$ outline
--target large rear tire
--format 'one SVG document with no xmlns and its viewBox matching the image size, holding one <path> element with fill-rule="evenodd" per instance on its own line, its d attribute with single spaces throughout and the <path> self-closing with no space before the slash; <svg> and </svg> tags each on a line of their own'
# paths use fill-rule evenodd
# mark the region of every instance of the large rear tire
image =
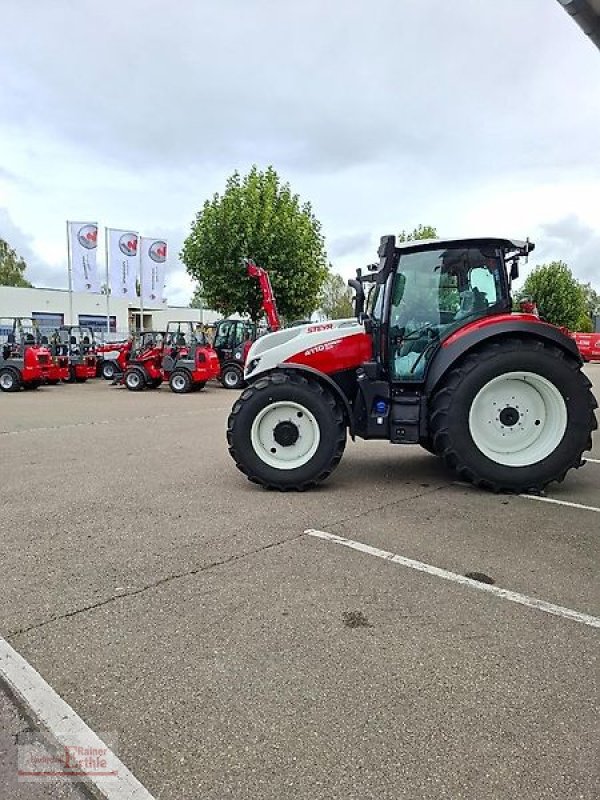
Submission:
<svg viewBox="0 0 600 800">
<path fill-rule="evenodd" d="M 0 371 L 0 390 L 4 392 L 18 392 L 21 386 L 21 381 L 19 373 L 16 369 L 6 368 Z"/>
<path fill-rule="evenodd" d="M 344 451 L 346 440 L 346 425 L 343 412 L 330 392 L 317 381 L 294 373 L 275 372 L 259 380 L 244 391 L 234 405 L 228 420 L 227 436 L 230 454 L 241 471 L 254 483 L 283 491 L 290 490 L 302 491 L 311 488 L 324 481 L 338 465 Z"/>
<path fill-rule="evenodd" d="M 568 470 L 581 466 L 583 453 L 591 447 L 591 433 L 597 426 L 594 409 L 598 406 L 590 390 L 591 383 L 581 370 L 578 362 L 559 348 L 541 341 L 509 339 L 484 346 L 451 369 L 431 399 L 429 428 L 435 452 L 464 480 L 493 491 L 529 492 L 540 491 L 549 483 L 563 480 Z"/>
</svg>

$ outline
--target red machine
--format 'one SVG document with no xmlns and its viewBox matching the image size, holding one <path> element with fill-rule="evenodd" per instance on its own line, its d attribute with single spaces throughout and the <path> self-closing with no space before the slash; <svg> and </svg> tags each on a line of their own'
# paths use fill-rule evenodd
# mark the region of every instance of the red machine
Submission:
<svg viewBox="0 0 600 800">
<path fill-rule="evenodd" d="M 213 344 L 220 363 L 220 381 L 225 388 L 232 389 L 240 389 L 244 384 L 243 374 L 246 357 L 252 343 L 257 338 L 257 326 L 253 322 L 242 320 L 226 319 L 218 322 L 215 328 Z M 268 328 L 270 332 L 278 331 L 281 327 L 273 291 L 268 273 L 249 259 L 244 259 L 244 264 L 248 275 L 257 279 L 261 290 L 263 301 L 263 307 L 267 320 Z"/>
<path fill-rule="evenodd" d="M 220 366 L 218 357 L 214 349 L 210 346 L 202 332 L 195 330 L 193 324 L 188 321 L 177 321 L 168 323 L 166 332 L 162 368 L 165 379 L 174 393 L 186 393 L 203 389 L 207 381 L 218 377 L 220 373 Z"/>
<path fill-rule="evenodd" d="M 252 482 L 282 490 L 308 490 L 327 478 L 339 464 L 348 436 L 384 440 L 397 444 L 418 444 L 439 457 L 464 480 L 494 491 L 530 492 L 542 490 L 549 482 L 562 480 L 570 469 L 580 467 L 597 423 L 594 410 L 597 406 L 575 340 L 532 313 L 512 313 L 511 281 L 518 277 L 518 261 L 534 248 L 529 242 L 495 238 L 450 239 L 396 243 L 394 236 L 385 236 L 379 248 L 380 262 L 349 283 L 355 290 L 356 318 L 290 328 L 261 337 L 249 349 L 244 377 L 249 386 L 235 402 L 228 421 L 227 436 L 231 457 Z"/>
<path fill-rule="evenodd" d="M 572 335 L 578 347 L 580 353 L 584 361 L 587 362 L 593 361 L 600 362 L 600 333 L 573 333 Z"/>
<path fill-rule="evenodd" d="M 98 374 L 102 376 L 105 380 L 114 380 L 116 376 L 123 373 L 126 367 L 127 360 L 132 344 L 132 339 L 122 341 L 107 343 L 96 346 L 96 353 L 98 360 Z"/>
<path fill-rule="evenodd" d="M 96 377 L 97 363 L 93 334 L 90 328 L 78 326 L 62 326 L 58 331 L 58 341 L 54 350 L 54 356 L 68 356 L 69 362 L 68 374 L 63 380 L 69 383 L 84 383 L 90 378 Z"/>
<path fill-rule="evenodd" d="M 123 384 L 131 391 L 141 391 L 147 388 L 156 389 L 163 383 L 162 361 L 164 346 L 164 332 L 147 331 L 136 335 L 120 353 L 119 356 L 122 373 L 116 374 L 112 385 Z"/>
<path fill-rule="evenodd" d="M 0 320 L 0 390 L 4 392 L 15 392 L 22 388 L 26 390 L 34 390 L 47 381 L 52 367 L 52 355 L 48 347 L 41 344 L 38 328 L 34 321 L 28 318 L 6 318 Z"/>
</svg>

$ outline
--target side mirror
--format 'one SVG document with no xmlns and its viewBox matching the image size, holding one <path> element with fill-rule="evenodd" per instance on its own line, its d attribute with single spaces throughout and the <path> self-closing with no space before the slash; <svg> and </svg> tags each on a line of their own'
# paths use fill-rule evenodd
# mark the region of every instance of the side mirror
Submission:
<svg viewBox="0 0 600 800">
<path fill-rule="evenodd" d="M 355 308 L 355 314 L 359 320 L 364 311 L 365 297 L 364 289 L 362 283 L 359 279 L 348 279 L 348 284 L 355 292 L 354 304 Z"/>
<path fill-rule="evenodd" d="M 510 271 L 510 278 L 511 282 L 515 280 L 519 277 L 519 267 L 518 262 L 516 259 L 512 261 Z"/>
</svg>

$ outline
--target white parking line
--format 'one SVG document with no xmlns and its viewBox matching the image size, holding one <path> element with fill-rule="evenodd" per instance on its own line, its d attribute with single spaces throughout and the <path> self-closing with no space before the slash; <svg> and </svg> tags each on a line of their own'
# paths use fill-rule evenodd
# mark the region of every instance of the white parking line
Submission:
<svg viewBox="0 0 600 800">
<path fill-rule="evenodd" d="M 521 494 L 520 497 L 527 499 L 570 507 L 588 511 L 596 512 L 600 513 L 600 508 L 573 502 L 535 495 L 525 494 Z"/>
<path fill-rule="evenodd" d="M 600 628 L 600 618 L 505 589 L 492 585 L 482 583 L 459 574 L 399 555 L 327 532 L 311 529 L 307 529 L 304 534 L 318 538 L 392 562 L 446 580 L 484 592 L 509 601 L 596 628 Z"/>
<path fill-rule="evenodd" d="M 106 800 L 153 800 L 152 796 L 97 735 L 91 730 L 75 712 L 49 685 L 33 667 L 4 639 L 0 636 L 0 682 L 4 682 L 10 691 L 29 712 L 41 729 L 50 734 L 56 742 L 63 750 L 73 746 L 73 742 L 84 742 L 87 747 L 95 748 L 97 752 L 106 752 L 106 760 L 116 773 L 109 781 L 99 781 L 87 772 L 84 766 L 80 764 L 82 771 L 86 772 L 85 780 L 99 798 Z"/>
<path fill-rule="evenodd" d="M 586 462 L 598 464 L 600 464 L 600 459 L 596 459 L 588 457 L 584 457 Z"/>
</svg>

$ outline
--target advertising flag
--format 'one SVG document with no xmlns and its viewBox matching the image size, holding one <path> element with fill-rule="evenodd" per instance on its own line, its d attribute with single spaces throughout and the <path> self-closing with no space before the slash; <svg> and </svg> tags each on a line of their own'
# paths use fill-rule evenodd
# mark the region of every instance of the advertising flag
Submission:
<svg viewBox="0 0 600 800">
<path fill-rule="evenodd" d="M 108 259 L 108 268 L 111 292 L 111 297 L 126 298 L 133 298 L 137 296 L 136 286 L 139 258 L 139 234 L 129 231 L 113 229 L 107 229 Z"/>
<path fill-rule="evenodd" d="M 167 254 L 167 242 L 163 240 L 141 237 L 141 253 L 140 274 L 144 301 L 153 304 L 161 304 L 163 300 Z"/>
<path fill-rule="evenodd" d="M 69 264 L 71 271 L 73 289 L 78 292 L 89 292 L 96 293 L 100 292 L 100 283 L 98 278 L 96 261 L 97 247 L 98 225 L 94 222 L 68 222 L 69 258 Z"/>
</svg>

